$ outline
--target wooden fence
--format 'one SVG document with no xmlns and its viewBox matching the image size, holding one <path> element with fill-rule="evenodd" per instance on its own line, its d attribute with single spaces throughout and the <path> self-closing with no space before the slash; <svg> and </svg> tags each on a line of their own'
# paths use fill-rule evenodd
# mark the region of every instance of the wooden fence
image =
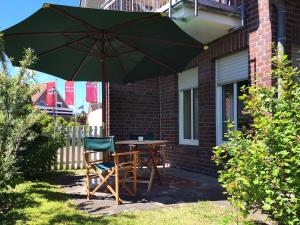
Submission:
<svg viewBox="0 0 300 225">
<path fill-rule="evenodd" d="M 58 148 L 57 155 L 57 159 L 53 167 L 55 170 L 74 169 L 82 169 L 86 167 L 83 157 L 83 138 L 86 136 L 102 137 L 102 127 L 96 126 L 78 126 L 76 127 L 56 127 L 55 132 L 60 132 L 66 134 L 64 135 L 65 141 L 65 145 L 59 149 Z M 102 153 L 96 153 L 98 154 L 93 154 L 95 159 L 102 159 Z"/>
</svg>

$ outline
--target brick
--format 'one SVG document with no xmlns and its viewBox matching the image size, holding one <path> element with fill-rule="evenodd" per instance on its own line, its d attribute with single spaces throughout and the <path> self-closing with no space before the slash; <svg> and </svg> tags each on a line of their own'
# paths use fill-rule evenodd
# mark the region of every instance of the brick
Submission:
<svg viewBox="0 0 300 225">
<path fill-rule="evenodd" d="M 197 66 L 199 71 L 199 146 L 178 145 L 178 101 L 177 76 L 175 75 L 148 80 L 129 85 L 120 85 L 112 84 L 110 88 L 110 132 L 121 139 L 127 139 L 130 133 L 141 133 L 153 132 L 157 138 L 167 139 L 173 147 L 169 149 L 167 153 L 171 166 L 216 176 L 216 165 L 211 161 L 212 149 L 215 143 L 215 59 L 240 50 L 249 48 L 249 63 L 250 77 L 252 84 L 257 79 L 259 85 L 271 86 L 272 80 L 269 74 L 271 70 L 272 42 L 276 41 L 276 10 L 270 6 L 269 0 L 245 0 L 246 15 L 244 28 L 229 34 L 209 44 L 209 49 L 203 52 L 192 60 L 187 67 L 187 69 Z M 296 44 L 300 44 L 300 1 L 286 0 L 287 8 L 288 12 L 287 17 L 287 53 L 291 51 L 292 43 Z"/>
</svg>

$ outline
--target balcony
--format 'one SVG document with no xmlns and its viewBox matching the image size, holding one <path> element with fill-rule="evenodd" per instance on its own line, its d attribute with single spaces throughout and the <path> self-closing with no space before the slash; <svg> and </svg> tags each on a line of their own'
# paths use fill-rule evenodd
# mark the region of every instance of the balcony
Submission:
<svg viewBox="0 0 300 225">
<path fill-rule="evenodd" d="M 211 42 L 237 29 L 243 25 L 243 5 L 241 4 L 242 0 L 197 0 L 197 4 L 195 4 L 195 0 L 123 0 L 81 0 L 81 6 L 83 7 L 125 11 L 144 12 L 168 12 L 176 24 L 188 34 L 204 44 Z"/>
</svg>

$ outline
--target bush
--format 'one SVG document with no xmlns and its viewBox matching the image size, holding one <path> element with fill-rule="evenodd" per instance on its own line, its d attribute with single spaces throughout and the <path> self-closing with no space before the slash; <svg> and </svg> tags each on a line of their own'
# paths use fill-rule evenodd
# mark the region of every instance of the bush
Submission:
<svg viewBox="0 0 300 225">
<path fill-rule="evenodd" d="M 2 43 L 0 39 L 0 60 L 1 64 L 0 71 L 0 189 L 4 189 L 15 184 L 18 177 L 18 169 L 16 166 L 16 155 L 21 139 L 27 135 L 26 130 L 31 124 L 32 121 L 30 117 L 33 111 L 31 96 L 34 94 L 35 90 L 32 85 L 29 84 L 32 77 L 32 73 L 26 69 L 30 65 L 35 61 L 32 50 L 29 49 L 25 51 L 24 59 L 20 62 L 21 66 L 17 74 L 11 77 L 8 72 L 7 65 L 3 52 Z"/>
<path fill-rule="evenodd" d="M 56 119 L 55 123 L 53 123 L 53 118 L 44 113 L 36 113 L 34 122 L 29 128 L 28 126 L 27 132 L 29 135 L 22 139 L 19 150 L 17 152 L 17 166 L 19 170 L 24 177 L 34 177 L 38 176 L 43 173 L 50 171 L 51 167 L 54 163 L 56 159 L 57 151 L 63 143 L 64 139 L 64 134 L 58 132 L 54 132 L 54 126 L 63 126 L 66 122 L 61 118 Z"/>
<path fill-rule="evenodd" d="M 252 86 L 248 89 L 249 95 L 245 94 L 240 98 L 245 101 L 246 113 L 251 115 L 253 119 L 250 130 L 246 132 L 236 131 L 229 131 L 228 137 L 229 141 L 215 148 L 215 154 L 214 159 L 221 168 L 219 180 L 225 189 L 232 204 L 238 207 L 246 214 L 251 210 L 261 210 L 265 213 L 272 219 L 282 224 L 296 225 L 300 224 L 300 114 L 300 87 L 298 78 L 299 71 L 288 64 L 286 56 L 279 60 L 274 59 L 274 68 L 272 72 L 273 79 L 278 81 L 274 86 L 269 88 L 256 86 Z"/>
</svg>

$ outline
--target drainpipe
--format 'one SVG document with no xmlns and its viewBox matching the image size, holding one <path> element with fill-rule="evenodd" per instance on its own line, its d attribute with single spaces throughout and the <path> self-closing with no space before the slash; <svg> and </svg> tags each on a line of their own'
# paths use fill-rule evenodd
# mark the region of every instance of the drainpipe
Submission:
<svg viewBox="0 0 300 225">
<path fill-rule="evenodd" d="M 172 18 L 172 0 L 169 0 L 169 17 Z"/>
<path fill-rule="evenodd" d="M 197 17 L 198 15 L 198 0 L 195 0 L 195 4 L 194 11 L 195 9 L 194 13 L 194 16 Z"/>
<path fill-rule="evenodd" d="M 276 7 L 277 13 L 277 44 L 278 58 L 281 58 L 285 53 L 286 35 L 286 15 L 287 11 L 286 10 L 286 6 L 283 0 L 271 0 L 271 3 Z"/>
</svg>

